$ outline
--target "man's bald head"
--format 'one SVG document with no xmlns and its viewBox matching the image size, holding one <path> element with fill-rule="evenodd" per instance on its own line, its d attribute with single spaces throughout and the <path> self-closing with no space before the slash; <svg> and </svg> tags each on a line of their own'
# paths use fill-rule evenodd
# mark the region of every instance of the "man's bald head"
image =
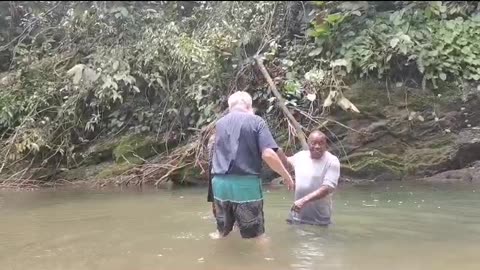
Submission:
<svg viewBox="0 0 480 270">
<path fill-rule="evenodd" d="M 327 138 L 325 134 L 322 132 L 318 130 L 316 130 L 311 132 L 308 138 L 308 141 L 317 140 L 325 140 L 326 143 Z"/>
<path fill-rule="evenodd" d="M 327 138 L 326 136 L 323 132 L 316 130 L 312 132 L 311 132 L 308 138 L 308 144 L 310 152 L 311 157 L 314 159 L 319 159 L 323 157 L 323 155 L 327 149 Z"/>
</svg>

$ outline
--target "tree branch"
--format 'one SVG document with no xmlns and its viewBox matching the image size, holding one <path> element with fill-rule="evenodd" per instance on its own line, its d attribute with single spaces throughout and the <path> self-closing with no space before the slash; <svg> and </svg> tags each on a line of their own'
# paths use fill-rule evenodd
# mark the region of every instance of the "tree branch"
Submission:
<svg viewBox="0 0 480 270">
<path fill-rule="evenodd" d="M 306 140 L 306 136 L 303 131 L 302 127 L 294 117 L 287 107 L 286 108 L 285 102 L 282 96 L 277 89 L 271 77 L 263 64 L 263 59 L 259 55 L 255 56 L 255 60 L 261 71 L 264 77 L 267 81 L 270 87 L 269 88 L 270 90 L 277 99 L 277 102 L 280 107 L 285 115 L 295 128 L 297 137 L 300 141 L 303 149 L 306 150 L 308 149 L 308 145 Z"/>
</svg>

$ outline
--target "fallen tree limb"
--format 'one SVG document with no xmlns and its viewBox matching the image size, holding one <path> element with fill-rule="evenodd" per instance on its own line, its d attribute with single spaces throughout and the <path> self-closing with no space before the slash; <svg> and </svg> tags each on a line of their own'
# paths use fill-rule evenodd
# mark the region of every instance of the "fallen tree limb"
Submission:
<svg viewBox="0 0 480 270">
<path fill-rule="evenodd" d="M 255 60 L 260 69 L 264 77 L 267 81 L 270 87 L 269 88 L 270 90 L 276 98 L 279 106 L 282 110 L 285 115 L 294 127 L 296 132 L 296 135 L 300 142 L 304 150 L 308 150 L 308 145 L 306 140 L 306 136 L 303 131 L 302 127 L 294 117 L 285 104 L 285 101 L 280 93 L 277 89 L 271 77 L 263 64 L 263 60 L 259 55 L 255 56 Z"/>
</svg>

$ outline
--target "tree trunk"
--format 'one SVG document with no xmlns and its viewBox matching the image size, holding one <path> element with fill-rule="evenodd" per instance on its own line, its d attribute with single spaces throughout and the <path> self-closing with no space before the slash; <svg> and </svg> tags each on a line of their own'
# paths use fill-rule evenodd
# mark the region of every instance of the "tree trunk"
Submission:
<svg viewBox="0 0 480 270">
<path fill-rule="evenodd" d="M 267 81 L 270 87 L 269 88 L 270 90 L 277 99 L 277 103 L 280 107 L 285 115 L 292 124 L 296 131 L 296 135 L 300 142 L 304 150 L 308 150 L 308 145 L 306 140 L 306 136 L 303 130 L 301 125 L 296 120 L 286 106 L 285 101 L 280 93 L 277 89 L 271 77 L 265 67 L 263 63 L 263 59 L 260 58 L 260 56 L 256 56 L 255 59 L 263 75 Z"/>
</svg>

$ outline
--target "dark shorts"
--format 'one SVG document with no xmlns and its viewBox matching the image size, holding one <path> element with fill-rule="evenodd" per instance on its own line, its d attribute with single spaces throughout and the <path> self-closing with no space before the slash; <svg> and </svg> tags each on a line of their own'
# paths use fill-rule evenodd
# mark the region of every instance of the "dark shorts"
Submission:
<svg viewBox="0 0 480 270">
<path fill-rule="evenodd" d="M 254 238 L 260 236 L 265 232 L 264 223 L 263 200 L 241 203 L 236 203 L 228 201 L 223 201 L 215 200 L 215 206 L 217 226 L 219 233 L 223 236 L 227 236 L 232 230 L 235 223 L 236 223 L 242 237 L 243 238 Z"/>
</svg>

